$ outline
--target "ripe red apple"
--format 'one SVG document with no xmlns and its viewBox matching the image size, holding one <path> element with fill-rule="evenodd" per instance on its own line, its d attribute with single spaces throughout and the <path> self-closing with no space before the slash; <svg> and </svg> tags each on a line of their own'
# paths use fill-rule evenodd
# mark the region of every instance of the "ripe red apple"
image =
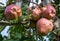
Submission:
<svg viewBox="0 0 60 41">
<path fill-rule="evenodd" d="M 41 34 L 46 35 L 50 32 L 52 31 L 53 27 L 53 23 L 49 20 L 45 18 L 42 18 L 38 20 L 36 25 L 38 34 Z"/>
<path fill-rule="evenodd" d="M 7 6 L 5 10 L 5 13 L 4 14 L 7 20 L 14 19 L 19 17 L 22 16 L 22 12 L 21 8 L 14 4 L 10 4 L 12 5 Z"/>
<path fill-rule="evenodd" d="M 54 7 L 49 4 L 47 5 L 41 8 L 43 9 L 41 9 L 43 17 L 45 17 L 49 19 L 53 19 L 51 18 L 55 17 L 56 13 L 56 11 Z"/>
<path fill-rule="evenodd" d="M 33 8 L 35 9 L 32 10 L 31 16 L 32 20 L 36 20 L 40 18 L 41 12 L 40 8 L 37 6 Z"/>
</svg>

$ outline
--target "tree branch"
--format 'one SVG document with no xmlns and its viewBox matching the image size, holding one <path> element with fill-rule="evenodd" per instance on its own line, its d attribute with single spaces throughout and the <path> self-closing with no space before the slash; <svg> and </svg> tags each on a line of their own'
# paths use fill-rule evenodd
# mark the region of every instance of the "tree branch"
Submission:
<svg viewBox="0 0 60 41">
<path fill-rule="evenodd" d="M 0 21 L 0 25 L 16 25 L 20 24 L 20 22 L 14 23 L 13 23 L 6 21 Z"/>
</svg>

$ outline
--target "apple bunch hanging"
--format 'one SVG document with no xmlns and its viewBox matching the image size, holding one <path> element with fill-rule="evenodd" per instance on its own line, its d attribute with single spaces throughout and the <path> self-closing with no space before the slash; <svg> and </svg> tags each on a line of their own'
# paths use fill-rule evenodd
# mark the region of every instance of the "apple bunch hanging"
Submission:
<svg viewBox="0 0 60 41">
<path fill-rule="evenodd" d="M 53 30 L 53 22 L 51 21 L 50 20 L 55 17 L 56 13 L 56 11 L 54 7 L 52 5 L 48 4 L 46 5 L 41 8 L 40 8 L 37 6 L 36 5 L 33 9 L 32 7 L 28 9 L 31 9 L 29 10 L 33 12 L 30 14 L 31 20 L 37 21 L 36 22 L 36 27 L 38 34 L 42 34 L 46 35 Z M 4 15 L 5 15 L 6 20 L 16 19 L 17 18 L 22 16 L 22 11 L 20 7 L 14 4 L 12 4 L 6 7 Z"/>
<path fill-rule="evenodd" d="M 39 35 L 43 34 L 41 35 L 46 35 L 53 30 L 53 22 L 51 20 L 55 17 L 56 13 L 56 11 L 54 7 L 52 5 L 48 4 L 46 5 L 41 8 L 37 7 L 39 6 L 34 7 L 34 9 L 32 9 L 31 18 L 31 20 L 37 21 L 36 24 L 36 28 Z M 30 9 L 31 11 L 31 8 Z"/>
</svg>

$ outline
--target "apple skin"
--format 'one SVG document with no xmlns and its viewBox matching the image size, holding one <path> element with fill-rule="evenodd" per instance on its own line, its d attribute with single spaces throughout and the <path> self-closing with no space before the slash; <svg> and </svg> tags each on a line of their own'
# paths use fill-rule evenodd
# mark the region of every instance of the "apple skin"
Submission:
<svg viewBox="0 0 60 41">
<path fill-rule="evenodd" d="M 35 21 L 39 19 L 41 14 L 41 11 L 39 7 L 37 5 L 36 8 L 35 6 L 33 10 L 32 8 L 32 13 L 29 15 L 31 15 L 31 19 Z"/>
<path fill-rule="evenodd" d="M 45 18 L 42 18 L 38 20 L 36 24 L 38 34 L 41 34 L 46 35 L 50 32 L 52 31 L 53 27 L 53 23 L 49 20 Z"/>
<path fill-rule="evenodd" d="M 5 15 L 6 20 L 16 19 L 17 18 L 21 16 L 22 16 L 22 12 L 21 8 L 14 4 L 12 4 L 6 7 L 4 15 Z"/>
<path fill-rule="evenodd" d="M 49 4 L 47 4 L 47 5 L 41 8 L 42 14 L 42 16 L 47 18 L 50 19 L 54 18 L 56 14 L 56 11 L 54 7 Z"/>
</svg>

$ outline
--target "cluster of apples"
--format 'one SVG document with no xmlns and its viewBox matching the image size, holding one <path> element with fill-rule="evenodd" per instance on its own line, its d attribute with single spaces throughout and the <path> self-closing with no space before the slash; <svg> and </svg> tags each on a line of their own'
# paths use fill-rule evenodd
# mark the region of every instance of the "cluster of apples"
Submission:
<svg viewBox="0 0 60 41">
<path fill-rule="evenodd" d="M 49 20 L 53 18 L 54 18 L 56 14 L 56 10 L 55 9 L 52 5 L 48 4 L 44 6 L 45 7 L 40 8 L 37 6 L 33 7 L 35 8 L 30 7 L 32 8 L 28 8 L 33 12 L 30 14 L 31 19 L 36 21 L 37 20 L 36 26 L 38 34 L 39 33 L 40 34 L 44 34 L 45 35 L 52 31 L 53 27 L 53 22 Z M 4 15 L 5 15 L 6 20 L 16 19 L 17 18 L 22 16 L 22 11 L 20 7 L 14 4 L 12 4 L 6 7 Z M 41 18 L 41 16 L 42 16 L 42 17 Z"/>
<path fill-rule="evenodd" d="M 52 5 L 48 4 L 46 5 L 41 8 L 37 7 L 39 6 L 34 7 L 34 9 L 32 9 L 31 18 L 32 20 L 37 21 L 36 24 L 36 26 L 38 34 L 41 34 L 46 35 L 53 30 L 53 22 L 50 20 L 55 17 L 56 13 L 56 11 L 54 7 Z M 31 11 L 31 8 L 30 9 Z"/>
</svg>

